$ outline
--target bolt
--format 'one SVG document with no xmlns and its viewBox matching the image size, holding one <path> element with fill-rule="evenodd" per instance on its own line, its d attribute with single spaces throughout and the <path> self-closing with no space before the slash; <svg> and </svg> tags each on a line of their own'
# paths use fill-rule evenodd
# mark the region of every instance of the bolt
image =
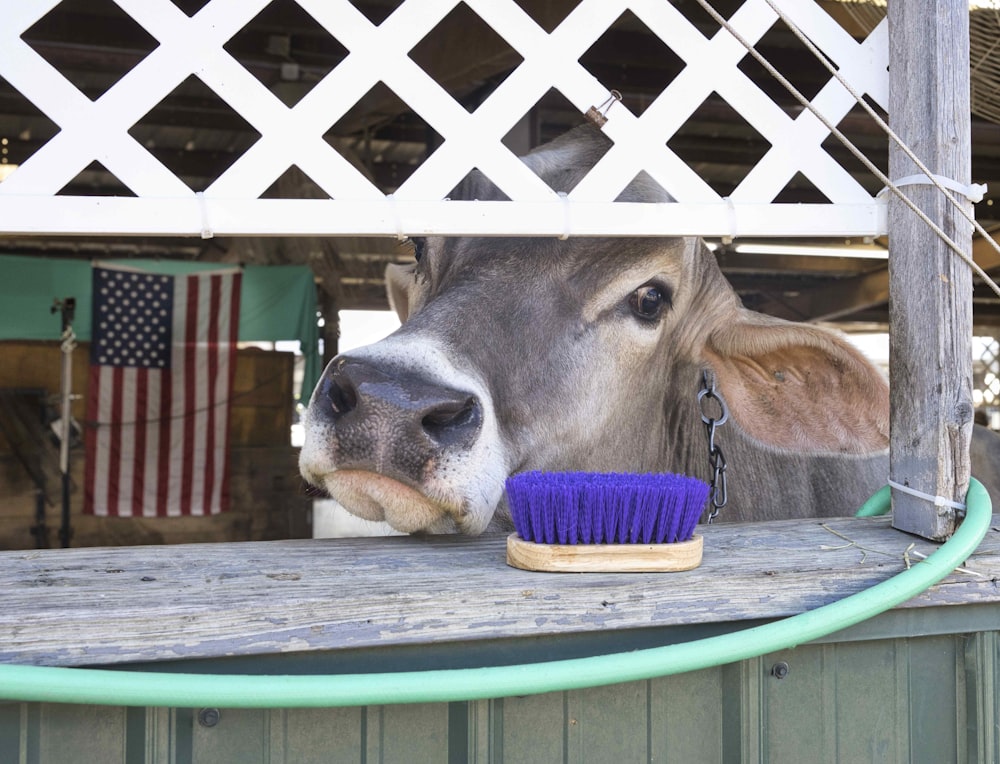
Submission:
<svg viewBox="0 0 1000 764">
<path fill-rule="evenodd" d="M 208 728 L 214 727 L 219 723 L 221 716 L 219 709 L 215 708 L 202 708 L 198 714 L 198 723 L 202 726 Z"/>
<path fill-rule="evenodd" d="M 789 674 L 789 665 L 785 662 L 779 662 L 772 665 L 770 673 L 777 679 L 783 679 Z"/>
</svg>

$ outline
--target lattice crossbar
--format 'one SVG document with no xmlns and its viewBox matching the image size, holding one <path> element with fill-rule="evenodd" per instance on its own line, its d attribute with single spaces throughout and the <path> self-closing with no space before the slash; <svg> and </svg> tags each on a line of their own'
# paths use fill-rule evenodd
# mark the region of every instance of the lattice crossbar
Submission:
<svg viewBox="0 0 1000 764">
<path fill-rule="evenodd" d="M 725 29 L 707 39 L 667 0 L 584 0 L 549 34 L 513 0 L 466 0 L 466 4 L 524 59 L 483 104 L 470 114 L 407 55 L 457 4 L 459 0 L 406 0 L 381 25 L 374 25 L 347 0 L 296 1 L 350 53 L 294 106 L 288 107 L 222 47 L 271 2 L 267 0 L 212 0 L 190 18 L 168 0 L 114 0 L 159 44 L 101 96 L 92 102 L 20 37 L 60 0 L 22 0 L 7 7 L 0 33 L 0 74 L 61 129 L 0 185 L 0 232 L 25 233 L 192 235 L 325 234 L 378 235 L 474 234 L 575 235 L 878 235 L 886 232 L 886 209 L 821 147 L 829 132 L 809 111 L 794 116 L 781 109 L 737 67 L 747 52 Z M 579 63 L 580 56 L 628 9 L 685 61 L 685 68 L 639 117 L 616 103 L 604 128 L 615 144 L 568 197 L 559 197 L 500 141 L 552 87 L 582 111 L 603 102 L 616 83 L 600 82 Z M 193 73 L 261 134 L 261 138 L 201 194 L 196 194 L 128 133 L 129 129 Z M 388 198 L 322 136 L 381 80 L 443 138 L 443 144 Z M 772 145 L 728 199 L 723 199 L 666 144 L 714 90 Z M 859 91 L 884 108 L 888 100 L 886 24 L 857 42 L 812 0 L 785 0 L 785 11 Z M 59 191 L 96 159 L 137 197 L 79 197 L 59 195 Z M 261 194 L 295 164 L 331 198 L 327 199 L 260 199 Z M 444 198 L 474 167 L 482 171 L 511 199 L 507 202 L 452 202 Z M 764 0 L 747 0 L 730 20 L 747 39 L 757 42 L 778 20 Z M 622 189 L 644 169 L 678 201 L 668 205 L 613 202 Z M 776 205 L 772 201 L 799 171 L 832 201 L 828 204 Z M 833 78 L 814 97 L 813 104 L 835 124 L 848 113 L 855 101 Z"/>
</svg>

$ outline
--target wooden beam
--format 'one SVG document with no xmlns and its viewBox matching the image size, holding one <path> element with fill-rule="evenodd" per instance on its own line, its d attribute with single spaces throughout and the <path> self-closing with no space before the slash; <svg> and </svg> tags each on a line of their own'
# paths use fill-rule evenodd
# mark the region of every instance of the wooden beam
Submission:
<svg viewBox="0 0 1000 764">
<path fill-rule="evenodd" d="M 889 297 L 889 278 L 887 269 L 880 268 L 870 272 L 806 290 L 791 296 L 774 297 L 756 306 L 757 310 L 779 317 L 797 321 L 830 321 L 842 319 L 855 313 L 885 304 Z"/>
<path fill-rule="evenodd" d="M 1000 266 L 1000 255 L 990 242 L 980 236 L 975 239 L 972 246 L 972 254 L 975 261 L 981 268 L 988 272 Z M 997 230 L 990 233 L 993 243 L 1000 243 Z"/>
<path fill-rule="evenodd" d="M 867 25 L 862 23 L 845 7 L 845 3 L 840 0 L 817 0 L 818 4 L 831 16 L 850 34 L 854 37 L 861 40 L 865 39 L 872 30 Z"/>
<path fill-rule="evenodd" d="M 0 659 L 5 663 L 76 666 L 288 655 L 315 666 L 338 660 L 342 672 L 358 672 L 359 651 L 375 651 L 374 665 L 383 665 L 394 649 L 406 647 L 453 662 L 462 650 L 504 639 L 504 655 L 524 655 L 542 640 L 558 637 L 561 654 L 581 649 L 574 638 L 591 632 L 627 642 L 629 635 L 653 634 L 658 645 L 690 637 L 691 631 L 665 635 L 663 629 L 770 620 L 796 615 L 869 588 L 904 570 L 903 550 L 908 544 L 882 519 L 841 518 L 826 524 L 798 520 L 740 524 L 724 522 L 702 527 L 706 551 L 700 568 L 672 577 L 637 574 L 538 575 L 505 565 L 505 535 L 359 538 L 55 550 L 0 551 L 0 586 L 5 596 L 0 618 Z M 964 605 L 982 609 L 995 620 L 1000 602 L 1000 534 L 989 533 L 970 564 L 899 608 L 905 614 Z M 911 558 L 934 553 L 934 545 L 918 539 Z M 863 551 L 878 551 L 877 561 Z"/>
<path fill-rule="evenodd" d="M 434 30 L 410 51 L 410 57 L 436 80 L 444 89 L 453 94 L 462 93 L 497 75 L 513 69 L 523 59 L 518 53 L 463 4 L 459 4 Z M 337 134 L 347 135 L 387 121 L 409 108 L 390 91 L 385 87 L 366 96 L 336 124 Z M 535 19 L 543 28 L 552 28 L 577 5 L 577 0 L 548 0 L 532 13 Z"/>
<path fill-rule="evenodd" d="M 731 274 L 767 274 L 782 275 L 791 273 L 797 276 L 810 276 L 847 277 L 861 275 L 874 267 L 872 261 L 861 258 L 847 258 L 838 256 L 805 255 L 752 252 L 737 252 L 726 246 L 719 246 L 715 252 L 716 259 L 720 267 L 727 276 Z M 829 239 L 802 238 L 794 240 L 796 244 L 816 247 L 829 246 Z M 762 239 L 754 241 L 763 249 L 772 244 L 780 246 L 790 243 L 787 239 Z"/>
<path fill-rule="evenodd" d="M 889 203 L 890 352 L 891 410 L 890 480 L 923 494 L 955 502 L 963 502 L 970 476 L 969 446 L 973 421 L 971 352 L 972 320 L 972 272 L 915 214 L 893 195 Z M 967 0 L 892 0 L 889 4 L 890 62 L 890 123 L 906 145 L 911 147 L 932 172 L 968 185 L 971 177 L 971 143 L 969 86 L 969 13 Z M 960 515 L 956 510 L 894 488 L 893 493 L 893 527 L 938 541 L 952 535 Z M 972 226 L 949 207 L 942 194 L 933 186 L 907 186 L 905 193 L 965 251 L 971 253 Z M 894 145 L 890 148 L 889 177 L 899 179 L 919 172 L 913 162 Z"/>
</svg>

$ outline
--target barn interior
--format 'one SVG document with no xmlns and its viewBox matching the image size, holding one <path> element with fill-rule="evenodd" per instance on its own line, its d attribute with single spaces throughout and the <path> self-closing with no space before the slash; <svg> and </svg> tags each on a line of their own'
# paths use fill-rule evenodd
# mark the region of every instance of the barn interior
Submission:
<svg viewBox="0 0 1000 764">
<path fill-rule="evenodd" d="M 278 351 L 272 340 L 240 349 L 231 425 L 232 511 L 213 517 L 131 519 L 87 517 L 78 514 L 84 455 L 80 438 L 72 440 L 72 536 L 60 538 L 58 440 L 51 429 L 60 382 L 58 341 L 8 337 L 0 348 L 0 548 L 296 538 L 310 536 L 312 501 L 300 485 L 291 435 L 300 396 L 295 352 Z M 33 258 L 53 264 L 123 259 L 302 267 L 312 275 L 324 358 L 336 354 L 342 310 L 387 310 L 382 276 L 387 263 L 409 261 L 412 251 L 392 238 L 352 237 L 173 238 L 45 235 L 13 236 L 0 233 L 0 258 Z M 723 271 L 748 307 L 785 319 L 833 324 L 848 332 L 885 332 L 888 325 L 887 241 L 784 238 L 710 240 Z M 131 135 L 194 191 L 203 191 L 261 137 L 245 120 L 194 75 L 128 130 Z M 156 42 L 112 0 L 62 0 L 24 34 L 23 39 L 89 98 L 98 97 L 155 48 Z M 224 48 L 286 104 L 294 104 L 347 55 L 346 49 L 293 0 L 273 0 Z M 387 87 L 380 83 L 329 129 L 323 139 L 390 194 L 441 144 L 442 138 Z M 462 2 L 409 55 L 471 113 L 521 63 L 518 53 Z M 975 207 L 977 220 L 996 238 L 1000 223 L 1000 50 L 994 49 L 1000 26 L 997 10 L 972 5 L 972 180 L 989 188 Z M 579 60 L 597 79 L 621 93 L 623 106 L 639 115 L 682 70 L 684 63 L 632 13 L 625 13 Z M 725 101 L 713 93 L 668 143 L 669 147 L 723 197 L 732 191 L 771 145 Z M 0 76 L 0 182 L 56 134 L 60 128 Z M 977 279 L 973 299 L 974 332 L 984 338 L 975 367 L 976 398 L 988 423 L 1000 418 L 1000 298 Z M 553 88 L 536 103 L 504 140 L 518 154 L 553 138 L 583 121 L 579 111 Z M 812 98 L 830 75 L 779 21 L 756 47 L 806 96 Z M 859 106 L 837 125 L 879 168 L 887 168 L 887 139 Z M 885 16 L 884 2 L 825 1 L 820 6 L 860 40 Z M 66 195 L 127 196 L 132 192 L 96 161 L 59 192 Z M 749 56 L 739 66 L 788 114 L 798 113 L 802 106 Z M 576 0 L 520 0 L 521 7 L 549 32 L 576 6 Z M 324 194 L 294 165 L 264 195 L 276 198 L 314 198 Z M 832 136 L 822 147 L 874 195 L 882 184 Z M 827 201 L 808 178 L 797 174 L 775 201 L 799 204 Z M 707 38 L 721 29 L 695 0 L 673 1 Z M 393 12 L 396 0 L 355 0 L 354 5 L 377 25 Z M 972 255 L 988 274 L 1000 269 L 1000 255 L 983 240 L 975 240 Z M 87 348 L 84 342 L 74 352 L 74 390 L 86 386 Z M 739 0 L 718 0 L 712 5 L 727 18 L 739 7 Z M 184 13 L 195 15 L 205 0 L 172 0 Z M 83 401 L 73 402 L 73 418 L 84 421 Z"/>
</svg>

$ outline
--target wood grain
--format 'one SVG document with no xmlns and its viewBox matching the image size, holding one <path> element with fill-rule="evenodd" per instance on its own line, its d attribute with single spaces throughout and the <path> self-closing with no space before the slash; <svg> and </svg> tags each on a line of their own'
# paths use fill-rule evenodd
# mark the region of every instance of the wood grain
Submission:
<svg viewBox="0 0 1000 764">
<path fill-rule="evenodd" d="M 970 474 L 969 446 L 973 423 L 972 380 L 972 270 L 894 195 L 889 194 L 890 388 L 891 429 L 890 478 L 930 495 L 959 501 L 966 493 Z M 890 125 L 931 172 L 968 185 L 971 177 L 971 147 L 969 69 L 969 9 L 966 0 L 908 0 L 889 4 L 890 66 L 889 101 Z M 957 518 L 955 510 L 941 511 L 930 502 L 894 490 L 893 507 L 896 528 L 932 539 L 945 539 L 953 533 Z M 970 257 L 972 248 L 972 227 L 933 185 L 908 185 L 901 190 Z M 896 180 L 919 173 L 916 164 L 890 141 L 889 178 Z M 971 213 L 972 203 L 956 193 L 959 202 Z"/>
<path fill-rule="evenodd" d="M 535 543 L 521 539 L 516 533 L 507 538 L 507 564 L 527 571 L 554 572 L 675 572 L 691 570 L 701 563 L 703 551 L 703 536 L 697 534 L 689 541 L 665 544 L 579 544 L 571 545 Z"/>
<path fill-rule="evenodd" d="M 697 569 L 665 575 L 654 573 L 579 573 L 555 575 L 518 570 L 505 565 L 506 536 L 338 539 L 0 552 L 0 662 L 69 666 L 423 645 L 430 643 L 578 634 L 783 617 L 821 606 L 879 583 L 905 568 L 904 553 L 917 565 L 918 554 L 930 554 L 937 546 L 892 529 L 887 519 L 838 519 L 715 525 L 698 529 L 704 537 L 704 559 Z M 966 568 L 906 604 L 906 608 L 974 603 L 1000 603 L 1000 533 L 992 529 Z"/>
</svg>

